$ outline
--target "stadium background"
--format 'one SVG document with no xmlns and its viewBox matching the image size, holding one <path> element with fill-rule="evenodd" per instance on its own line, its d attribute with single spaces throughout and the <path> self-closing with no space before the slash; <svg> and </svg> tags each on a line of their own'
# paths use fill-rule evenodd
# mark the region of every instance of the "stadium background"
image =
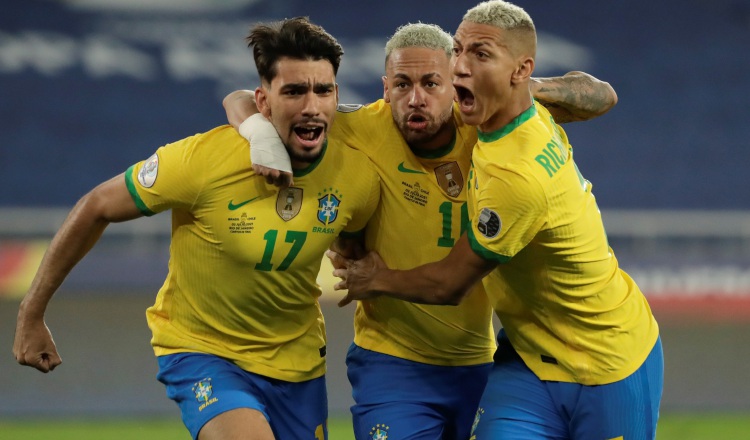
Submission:
<svg viewBox="0 0 750 440">
<path fill-rule="evenodd" d="M 0 394 L 0 419 L 41 416 L 177 415 L 154 376 L 156 371 L 144 315 L 164 277 L 168 255 L 169 225 L 168 214 L 109 228 L 100 245 L 74 271 L 51 305 L 47 319 L 66 363 L 49 376 L 16 365 L 10 354 L 17 305 L 52 234 L 76 200 L 94 185 L 122 171 L 163 144 L 224 123 L 221 97 L 235 88 L 254 88 L 258 78 L 243 39 L 250 23 L 306 14 L 341 40 L 346 52 L 339 76 L 342 103 L 370 102 L 382 96 L 383 44 L 398 25 L 418 21 L 436 23 L 452 33 L 471 2 L 382 0 L 373 5 L 354 2 L 284 0 L 37 0 L 4 4 L 0 22 L 0 290 L 0 370 L 6 379 Z M 750 89 L 750 4 L 744 0 L 714 0 L 602 2 L 571 0 L 563 2 L 518 1 L 532 15 L 540 33 L 536 75 L 555 75 L 582 69 L 612 83 L 621 101 L 611 112 L 596 121 L 566 127 L 576 149 L 576 162 L 594 187 L 613 246 L 622 265 L 643 286 L 661 324 L 667 368 L 663 411 L 750 411 L 750 345 L 750 183 L 745 170 L 750 159 L 747 93 Z M 346 414 L 351 401 L 342 358 L 351 339 L 351 308 L 337 309 L 336 294 L 326 293 L 322 302 L 329 332 L 329 404 L 332 414 Z M 323 273 L 320 281 L 327 289 L 333 281 Z"/>
</svg>

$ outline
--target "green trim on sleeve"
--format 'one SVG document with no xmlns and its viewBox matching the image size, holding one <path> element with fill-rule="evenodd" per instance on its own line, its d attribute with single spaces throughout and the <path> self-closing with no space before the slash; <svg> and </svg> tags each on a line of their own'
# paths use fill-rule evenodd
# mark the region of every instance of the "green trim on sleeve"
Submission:
<svg viewBox="0 0 750 440">
<path fill-rule="evenodd" d="M 156 214 L 147 207 L 138 194 L 133 181 L 132 176 L 135 165 L 131 165 L 125 173 L 125 179 L 127 188 L 137 207 L 143 215 L 148 216 L 152 216 Z"/>
<path fill-rule="evenodd" d="M 479 243 L 474 234 L 473 228 L 469 227 L 467 231 L 467 235 L 470 245 L 473 251 L 482 258 L 486 260 L 493 261 L 501 264 L 506 263 L 511 260 L 511 257 L 506 256 L 495 253 L 485 248 Z"/>
</svg>

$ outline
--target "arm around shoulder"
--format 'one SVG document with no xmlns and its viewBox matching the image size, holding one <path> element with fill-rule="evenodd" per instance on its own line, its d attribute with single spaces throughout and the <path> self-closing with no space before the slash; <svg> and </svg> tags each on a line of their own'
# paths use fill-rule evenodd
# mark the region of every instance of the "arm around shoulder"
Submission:
<svg viewBox="0 0 750 440">
<path fill-rule="evenodd" d="M 293 185 L 293 175 L 289 155 L 274 126 L 260 113 L 256 103 L 254 91 L 246 90 L 236 90 L 226 95 L 222 102 L 229 124 L 242 136 L 251 143 L 251 159 L 254 171 L 265 178 L 267 182 L 281 188 L 285 188 Z"/>
<path fill-rule="evenodd" d="M 595 118 L 604 114 L 617 104 L 618 98 L 616 92 L 608 82 L 602 81 L 587 73 L 579 71 L 571 71 L 560 77 L 536 78 L 531 79 L 530 86 L 533 97 L 548 109 L 557 123 L 583 121 Z"/>
<path fill-rule="evenodd" d="M 416 303 L 440 305 L 458 305 L 471 290 L 474 285 L 496 267 L 497 263 L 482 258 L 471 249 L 467 235 L 463 234 L 449 254 L 441 260 L 408 270 L 389 270 L 376 253 L 371 253 L 357 261 L 342 261 L 340 256 L 327 254 L 334 263 L 334 267 L 346 267 L 346 270 L 338 269 L 333 273 L 344 280 L 336 285 L 336 290 L 348 289 L 347 295 L 339 304 L 344 305 L 353 300 L 366 299 L 382 295 Z"/>
<path fill-rule="evenodd" d="M 233 126 L 237 130 L 239 130 L 239 126 L 250 116 L 259 112 L 259 111 L 255 102 L 254 92 L 250 90 L 236 90 L 231 92 L 223 99 L 222 104 L 225 110 L 229 124 Z"/>
</svg>

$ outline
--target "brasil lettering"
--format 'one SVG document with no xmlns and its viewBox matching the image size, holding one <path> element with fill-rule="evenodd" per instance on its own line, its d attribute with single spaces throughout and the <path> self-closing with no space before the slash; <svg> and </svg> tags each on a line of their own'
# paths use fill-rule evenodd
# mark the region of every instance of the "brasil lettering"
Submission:
<svg viewBox="0 0 750 440">
<path fill-rule="evenodd" d="M 312 232 L 315 233 L 331 234 L 335 234 L 335 228 L 318 227 L 316 226 L 312 228 Z"/>
<path fill-rule="evenodd" d="M 216 397 L 212 398 L 207 401 L 199 406 L 199 412 L 201 411 L 208 406 L 218 401 L 218 399 L 219 398 Z"/>
</svg>

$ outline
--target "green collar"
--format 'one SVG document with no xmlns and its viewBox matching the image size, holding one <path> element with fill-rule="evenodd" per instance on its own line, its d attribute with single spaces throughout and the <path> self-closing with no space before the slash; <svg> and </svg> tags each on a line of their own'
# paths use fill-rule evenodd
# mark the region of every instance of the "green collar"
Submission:
<svg viewBox="0 0 750 440">
<path fill-rule="evenodd" d="M 293 169 L 293 177 L 301 177 L 306 175 L 313 171 L 318 165 L 322 160 L 326 152 L 328 143 L 328 139 L 326 138 L 322 147 L 321 153 L 317 159 L 307 167 L 300 169 Z"/>
<path fill-rule="evenodd" d="M 496 141 L 505 136 L 522 124 L 537 114 L 537 109 L 533 102 L 532 103 L 531 107 L 519 115 L 506 125 L 495 131 L 486 133 L 478 130 L 478 139 L 482 142 L 488 143 Z"/>
<path fill-rule="evenodd" d="M 456 129 L 454 128 L 452 133 L 452 137 L 450 141 L 445 145 L 436 149 L 427 149 L 411 148 L 412 152 L 417 156 L 421 158 L 429 159 L 442 157 L 448 154 L 454 149 L 456 140 Z"/>
</svg>

